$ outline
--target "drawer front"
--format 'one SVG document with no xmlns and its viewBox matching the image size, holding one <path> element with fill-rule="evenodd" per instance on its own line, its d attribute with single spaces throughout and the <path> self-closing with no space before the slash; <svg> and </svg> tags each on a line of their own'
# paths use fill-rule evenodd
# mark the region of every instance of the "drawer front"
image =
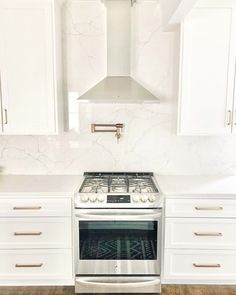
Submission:
<svg viewBox="0 0 236 295">
<path fill-rule="evenodd" d="M 31 216 L 29 217 L 50 216 L 59 216 L 57 217 L 66 216 L 71 216 L 71 199 L 24 199 L 18 198 L 20 199 L 0 199 L 0 217 L 26 217 Z"/>
<path fill-rule="evenodd" d="M 0 218 L 0 249 L 23 248 L 71 248 L 71 218 L 67 217 L 61 218 Z"/>
<path fill-rule="evenodd" d="M 15 279 L 28 279 L 26 280 L 35 279 L 44 279 L 48 280 L 53 279 L 66 279 L 72 277 L 72 255 L 71 250 L 0 250 L 0 279 L 4 280 Z"/>
<path fill-rule="evenodd" d="M 165 250 L 164 273 L 164 277 L 166 280 L 171 279 L 173 280 L 176 279 L 184 281 L 190 280 L 192 281 L 196 280 L 204 282 L 205 281 L 212 281 L 221 279 L 228 280 L 232 280 L 236 281 L 236 270 L 235 266 L 236 262 L 236 251 L 232 251 L 228 250 L 227 251 L 217 250 Z"/>
<path fill-rule="evenodd" d="M 236 233 L 236 219 L 220 219 L 194 218 L 166 218 L 166 226 L 165 230 L 166 234 L 165 239 L 165 248 L 177 248 L 200 249 L 236 249 L 236 235 L 231 233 Z"/>
<path fill-rule="evenodd" d="M 231 218 L 236 218 L 236 200 L 209 199 L 166 199 L 166 217 L 211 217 L 222 218 L 226 217 Z"/>
</svg>

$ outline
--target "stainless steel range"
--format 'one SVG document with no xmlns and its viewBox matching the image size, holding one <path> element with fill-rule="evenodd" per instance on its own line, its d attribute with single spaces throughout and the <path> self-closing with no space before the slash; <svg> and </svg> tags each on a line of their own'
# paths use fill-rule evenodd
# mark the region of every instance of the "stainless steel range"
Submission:
<svg viewBox="0 0 236 295">
<path fill-rule="evenodd" d="M 153 293 L 160 292 L 161 254 L 162 213 L 163 199 L 159 192 L 152 173 L 85 173 L 82 185 L 75 199 L 76 233 L 75 232 L 76 242 L 76 293 Z"/>
</svg>

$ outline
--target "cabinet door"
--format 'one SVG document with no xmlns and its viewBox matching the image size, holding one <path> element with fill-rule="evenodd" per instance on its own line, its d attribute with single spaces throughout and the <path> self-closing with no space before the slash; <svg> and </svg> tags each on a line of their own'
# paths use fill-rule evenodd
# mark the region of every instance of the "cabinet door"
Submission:
<svg viewBox="0 0 236 295">
<path fill-rule="evenodd" d="M 181 135 L 211 135 L 230 134 L 232 130 L 232 116 L 234 89 L 235 61 L 236 52 L 235 7 L 232 1 L 225 0 L 217 1 L 204 1 L 199 1 L 199 6 L 193 9 L 182 25 L 181 30 L 181 51 L 180 74 L 179 105 L 178 132 Z"/>
<path fill-rule="evenodd" d="M 53 17 L 53 9 L 51 0 L 0 0 L 0 57 L 1 79 L 2 102 L 3 114 L 3 130 L 4 134 L 50 134 L 56 132 L 56 117 L 55 108 L 56 98 L 54 80 L 54 40 Z"/>
</svg>

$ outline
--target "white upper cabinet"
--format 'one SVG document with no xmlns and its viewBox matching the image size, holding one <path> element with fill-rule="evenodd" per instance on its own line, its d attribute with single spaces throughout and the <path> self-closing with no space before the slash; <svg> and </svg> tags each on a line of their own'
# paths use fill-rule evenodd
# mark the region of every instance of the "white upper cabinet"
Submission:
<svg viewBox="0 0 236 295">
<path fill-rule="evenodd" d="M 199 1 L 197 8 L 196 6 L 187 17 L 181 26 L 181 45 L 180 68 L 179 102 L 178 125 L 178 135 L 216 135 L 229 134 L 233 132 L 234 94 L 235 68 L 236 48 L 236 14 L 235 1 L 221 0 L 203 1 Z M 234 121 L 236 124 L 236 117 Z"/>
<path fill-rule="evenodd" d="M 56 28 L 56 9 L 54 1 L 50 0 L 0 0 L 0 58 L 2 125 L 1 132 L 4 134 L 56 134 L 58 131 L 58 94 L 56 64 L 59 59 L 57 55 L 56 30 L 61 28 Z"/>
</svg>

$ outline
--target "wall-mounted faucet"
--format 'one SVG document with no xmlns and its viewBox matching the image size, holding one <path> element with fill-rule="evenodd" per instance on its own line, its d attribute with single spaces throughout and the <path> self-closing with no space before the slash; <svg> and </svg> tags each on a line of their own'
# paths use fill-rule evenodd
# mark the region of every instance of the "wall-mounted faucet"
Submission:
<svg viewBox="0 0 236 295">
<path fill-rule="evenodd" d="M 92 133 L 103 132 L 105 133 L 110 132 L 115 133 L 115 135 L 117 139 L 117 143 L 119 143 L 120 139 L 122 134 L 121 133 L 124 126 L 124 124 L 120 123 L 116 123 L 118 124 L 91 124 L 91 131 Z"/>
</svg>

